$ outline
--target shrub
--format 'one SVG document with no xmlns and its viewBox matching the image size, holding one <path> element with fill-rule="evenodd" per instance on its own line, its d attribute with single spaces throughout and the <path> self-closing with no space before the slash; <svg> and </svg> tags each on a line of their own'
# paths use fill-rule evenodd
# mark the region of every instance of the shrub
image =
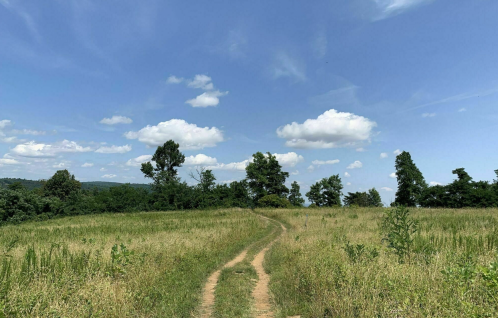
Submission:
<svg viewBox="0 0 498 318">
<path fill-rule="evenodd" d="M 258 200 L 258 206 L 262 207 L 277 208 L 289 208 L 292 206 L 288 200 L 279 196 L 275 194 L 270 194 L 272 195 L 267 195 Z"/>
<path fill-rule="evenodd" d="M 409 218 L 409 210 L 403 206 L 399 206 L 393 209 L 386 209 L 382 224 L 382 229 L 385 234 L 383 241 L 388 241 L 388 247 L 394 250 L 394 252 L 398 257 L 399 263 L 404 263 L 406 256 L 410 262 L 410 254 L 412 245 L 414 240 L 412 235 L 417 232 L 418 228 L 417 222 Z"/>
</svg>

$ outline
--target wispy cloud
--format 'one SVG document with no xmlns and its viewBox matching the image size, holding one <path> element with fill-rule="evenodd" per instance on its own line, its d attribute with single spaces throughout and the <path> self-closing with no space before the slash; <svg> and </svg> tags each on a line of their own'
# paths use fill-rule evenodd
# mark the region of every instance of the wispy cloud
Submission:
<svg viewBox="0 0 498 318">
<path fill-rule="evenodd" d="M 417 7 L 421 5 L 430 3 L 435 0 L 372 0 L 377 7 L 378 13 L 374 16 L 373 20 L 376 21 L 385 19 L 402 13 Z"/>
<path fill-rule="evenodd" d="M 290 78 L 295 82 L 306 81 L 307 79 L 305 69 L 305 65 L 299 62 L 295 59 L 290 57 L 287 53 L 280 53 L 275 56 L 275 61 L 271 69 L 272 73 L 274 79 L 285 77 Z"/>
<path fill-rule="evenodd" d="M 26 27 L 30 33 L 33 38 L 39 43 L 43 40 L 38 30 L 38 28 L 31 14 L 30 14 L 16 2 L 15 5 L 13 2 L 6 0 L 0 0 L 0 4 L 10 11 L 18 15 L 23 21 Z"/>
</svg>

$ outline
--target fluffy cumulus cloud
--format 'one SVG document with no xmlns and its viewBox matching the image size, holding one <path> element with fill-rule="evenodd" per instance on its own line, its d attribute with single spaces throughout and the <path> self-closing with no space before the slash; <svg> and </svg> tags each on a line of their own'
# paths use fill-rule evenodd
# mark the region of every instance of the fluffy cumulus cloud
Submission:
<svg viewBox="0 0 498 318">
<path fill-rule="evenodd" d="M 387 192 L 391 192 L 394 190 L 388 187 L 382 187 L 381 190 L 383 190 Z"/>
<path fill-rule="evenodd" d="M 288 152 L 290 153 L 282 154 L 274 153 L 273 155 L 275 156 L 280 165 L 288 167 L 293 167 L 297 165 L 299 163 L 304 162 L 304 157 L 294 152 Z"/>
<path fill-rule="evenodd" d="M 63 140 L 62 142 L 54 144 L 49 144 L 37 143 L 33 141 L 18 145 L 12 149 L 12 153 L 13 153 L 19 156 L 28 157 L 53 157 L 60 153 L 75 153 L 88 152 L 93 150 L 89 147 L 84 147 L 80 145 L 73 141 Z"/>
<path fill-rule="evenodd" d="M 95 165 L 92 163 L 85 163 L 80 167 L 87 168 L 92 167 Z"/>
<path fill-rule="evenodd" d="M 380 156 L 381 160 L 382 159 L 388 158 L 388 154 L 386 153 L 381 153 Z"/>
<path fill-rule="evenodd" d="M 113 174 L 106 174 L 101 177 L 102 178 L 107 179 L 111 179 L 117 177 L 117 175 Z"/>
<path fill-rule="evenodd" d="M 177 84 L 182 83 L 184 79 L 183 78 L 179 78 L 175 76 L 170 76 L 166 81 L 167 84 Z"/>
<path fill-rule="evenodd" d="M 124 116 L 113 116 L 110 118 L 104 118 L 99 122 L 102 124 L 110 125 L 123 124 L 130 124 L 133 122 L 132 119 L 129 118 Z"/>
<path fill-rule="evenodd" d="M 397 155 L 401 154 L 402 151 L 399 149 L 396 150 L 392 153 L 397 156 Z"/>
<path fill-rule="evenodd" d="M 373 129 L 378 125 L 374 122 L 367 118 L 350 113 L 344 112 L 339 112 L 332 108 L 321 115 L 316 119 L 307 119 L 304 123 L 300 124 L 294 122 L 277 129 L 277 135 L 281 138 L 287 139 L 286 146 L 297 148 L 329 148 L 353 146 L 370 141 L 373 133 Z"/>
<path fill-rule="evenodd" d="M 189 104 L 194 107 L 204 107 L 217 106 L 219 103 L 219 97 L 223 96 L 228 94 L 228 92 L 221 92 L 217 90 L 215 91 L 211 91 L 205 92 L 193 99 L 187 100 L 186 103 Z"/>
<path fill-rule="evenodd" d="M 109 147 L 105 146 L 99 148 L 94 152 L 101 153 L 109 154 L 122 153 L 126 153 L 132 150 L 132 149 L 131 145 L 117 146 L 113 145 Z"/>
<path fill-rule="evenodd" d="M 17 165 L 21 163 L 19 161 L 15 159 L 5 158 L 0 158 L 0 166 L 7 165 Z"/>
<path fill-rule="evenodd" d="M 0 130 L 2 130 L 6 128 L 6 127 L 11 125 L 11 120 L 0 120 Z"/>
<path fill-rule="evenodd" d="M 439 186 L 443 185 L 443 184 L 439 182 L 431 181 L 430 184 L 430 186 L 435 186 L 439 185 Z"/>
<path fill-rule="evenodd" d="M 395 179 L 397 178 L 396 172 L 395 174 L 394 172 L 390 174 L 389 177 Z"/>
<path fill-rule="evenodd" d="M 137 139 L 141 142 L 151 147 L 162 145 L 167 141 L 171 139 L 180 144 L 180 147 L 184 150 L 202 149 L 208 147 L 213 147 L 224 140 L 222 131 L 215 127 L 198 127 L 197 125 L 188 123 L 186 121 L 178 119 L 171 119 L 171 120 L 159 123 L 158 125 L 154 126 L 149 125 L 136 132 L 132 131 L 126 133 L 125 137 L 129 139 Z"/>
<path fill-rule="evenodd" d="M 348 178 L 352 176 L 347 172 L 346 173 L 345 171 L 344 176 Z"/>
<path fill-rule="evenodd" d="M 209 76 L 201 74 L 197 74 L 199 75 L 195 75 L 194 79 L 189 81 L 187 85 L 190 87 L 195 88 L 199 88 L 205 90 L 210 90 L 214 89 L 214 84 L 213 86 L 212 80 Z"/>
<path fill-rule="evenodd" d="M 362 164 L 360 161 L 356 161 L 352 163 L 346 168 L 349 169 L 355 169 L 362 168 L 363 165 Z"/>
<path fill-rule="evenodd" d="M 194 165 L 201 166 L 212 165 L 216 165 L 217 163 L 217 159 L 203 154 L 199 154 L 195 156 L 192 155 L 185 158 L 184 166 L 185 165 Z"/>
<path fill-rule="evenodd" d="M 340 160 L 336 159 L 334 160 L 328 160 L 324 161 L 320 160 L 316 160 L 312 161 L 312 164 L 315 165 L 331 165 L 336 164 L 340 162 Z"/>
<path fill-rule="evenodd" d="M 241 162 L 236 162 L 225 164 L 223 163 L 219 163 L 215 165 L 207 166 L 206 169 L 209 170 L 226 170 L 241 171 L 245 171 L 245 170 L 247 166 L 250 162 L 250 160 L 245 160 Z"/>
<path fill-rule="evenodd" d="M 141 164 L 149 161 L 152 159 L 152 155 L 141 155 L 141 156 L 131 159 L 126 162 L 126 165 L 129 166 L 136 167 L 141 166 Z"/>
</svg>

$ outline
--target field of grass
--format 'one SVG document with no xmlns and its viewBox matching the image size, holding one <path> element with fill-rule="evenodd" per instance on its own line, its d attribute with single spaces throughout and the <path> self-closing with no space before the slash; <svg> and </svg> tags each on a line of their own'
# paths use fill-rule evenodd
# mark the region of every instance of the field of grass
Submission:
<svg viewBox="0 0 498 318">
<path fill-rule="evenodd" d="M 281 221 L 288 225 L 289 229 L 283 238 L 273 246 L 267 255 L 265 268 L 271 275 L 270 289 L 273 295 L 279 317 L 298 315 L 305 317 L 498 317 L 498 209 L 479 210 L 471 209 L 458 210 L 412 209 L 411 216 L 419 222 L 419 231 L 415 234 L 411 256 L 400 261 L 383 239 L 385 235 L 379 230 L 385 208 L 340 208 L 335 209 L 259 210 L 262 214 Z M 309 214 L 306 228 L 306 214 Z"/>
<path fill-rule="evenodd" d="M 149 213 L 95 215 L 72 217 L 5 227 L 0 228 L 0 316 L 13 317 L 194 317 L 204 283 L 208 275 L 252 243 L 267 236 L 275 226 L 246 211 L 233 209 L 201 212 Z"/>
</svg>

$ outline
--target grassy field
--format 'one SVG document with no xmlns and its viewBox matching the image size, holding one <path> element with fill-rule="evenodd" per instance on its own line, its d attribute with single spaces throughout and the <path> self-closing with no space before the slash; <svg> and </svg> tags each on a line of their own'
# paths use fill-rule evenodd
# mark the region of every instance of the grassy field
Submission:
<svg viewBox="0 0 498 318">
<path fill-rule="evenodd" d="M 266 216 L 277 219 L 287 224 L 289 229 L 283 238 L 273 246 L 266 258 L 265 268 L 271 275 L 270 289 L 273 294 L 279 317 L 298 315 L 302 317 L 498 317 L 498 210 L 442 210 L 414 209 L 411 213 L 412 217 L 419 222 L 419 230 L 415 235 L 410 257 L 400 261 L 383 239 L 386 235 L 380 230 L 385 209 L 379 208 L 340 208 L 336 209 L 259 210 Z M 306 214 L 310 214 L 306 228 Z"/>
<path fill-rule="evenodd" d="M 273 229 L 273 225 L 246 211 L 238 210 L 220 210 L 216 211 L 165 213 L 144 213 L 80 216 L 0 228 L 0 311 L 7 317 L 194 317 L 203 285 L 208 275 L 253 242 L 268 235 Z"/>
</svg>

